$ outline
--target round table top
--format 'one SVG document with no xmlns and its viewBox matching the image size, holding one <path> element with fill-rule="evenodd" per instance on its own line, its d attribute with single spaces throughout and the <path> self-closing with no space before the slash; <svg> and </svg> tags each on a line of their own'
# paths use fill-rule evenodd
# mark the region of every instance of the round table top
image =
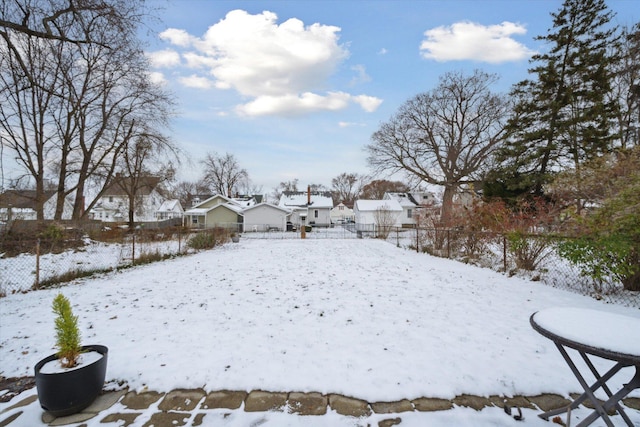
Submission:
<svg viewBox="0 0 640 427">
<path fill-rule="evenodd" d="M 640 365 L 640 318 L 622 315 L 608 312 L 581 308 L 556 307 L 538 311 L 531 316 L 530 321 L 533 328 L 541 334 L 559 344 L 601 357 L 633 365 Z"/>
</svg>

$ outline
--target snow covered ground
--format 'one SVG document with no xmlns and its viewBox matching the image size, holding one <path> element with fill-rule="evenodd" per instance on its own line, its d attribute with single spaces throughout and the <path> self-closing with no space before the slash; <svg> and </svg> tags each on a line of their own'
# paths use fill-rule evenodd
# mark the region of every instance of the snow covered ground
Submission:
<svg viewBox="0 0 640 427">
<path fill-rule="evenodd" d="M 451 398 L 463 394 L 515 396 L 555 393 L 565 396 L 581 389 L 551 341 L 534 332 L 529 323 L 530 314 L 543 308 L 562 306 L 591 308 L 640 318 L 640 310 L 602 303 L 591 298 L 449 260 L 419 254 L 379 240 L 242 240 L 210 251 L 74 282 L 60 288 L 0 297 L 0 375 L 7 377 L 31 375 L 36 362 L 54 351 L 52 299 L 61 290 L 71 301 L 80 324 L 84 344 L 103 344 L 110 348 L 107 380 L 124 381 L 132 389 L 167 391 L 177 388 L 288 391 L 338 393 L 374 402 L 427 397 Z M 402 414 L 403 425 L 520 425 L 497 408 L 476 412 L 465 407 L 432 414 Z M 334 413 L 302 423 L 295 415 L 269 414 L 264 425 L 359 425 Z M 536 411 L 528 410 L 526 425 L 552 425 L 536 418 Z M 621 384 L 633 375 L 627 368 L 613 384 Z M 238 424 L 215 425 L 248 425 L 247 416 L 237 413 Z M 634 422 L 640 425 L 640 412 L 629 410 Z"/>
</svg>

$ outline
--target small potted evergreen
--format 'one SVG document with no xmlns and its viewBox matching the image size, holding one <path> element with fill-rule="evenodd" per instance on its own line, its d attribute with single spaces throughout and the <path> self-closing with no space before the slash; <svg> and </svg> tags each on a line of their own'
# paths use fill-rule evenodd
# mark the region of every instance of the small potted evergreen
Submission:
<svg viewBox="0 0 640 427">
<path fill-rule="evenodd" d="M 107 347 L 100 345 L 80 346 L 80 334 L 77 323 L 77 316 L 73 315 L 70 302 L 64 295 L 58 294 L 53 301 L 53 311 L 55 316 L 56 345 L 58 352 L 43 359 L 35 365 L 35 378 L 38 397 L 41 407 L 46 411 L 57 417 L 69 415 L 79 412 L 91 404 L 100 393 L 104 384 L 106 372 L 108 353 Z"/>
</svg>

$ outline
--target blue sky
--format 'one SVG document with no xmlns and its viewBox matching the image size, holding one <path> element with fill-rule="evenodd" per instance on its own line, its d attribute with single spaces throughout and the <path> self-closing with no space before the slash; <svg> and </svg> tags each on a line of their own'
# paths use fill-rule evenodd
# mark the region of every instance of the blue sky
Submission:
<svg viewBox="0 0 640 427">
<path fill-rule="evenodd" d="M 298 179 L 301 187 L 311 184 L 331 185 L 331 179 L 343 172 L 369 174 L 364 148 L 381 123 L 389 119 L 404 101 L 437 85 L 438 77 L 449 71 L 471 72 L 476 68 L 501 75 L 500 82 L 493 88 L 497 92 L 507 92 L 511 85 L 527 77 L 529 56 L 546 48 L 533 38 L 545 34 L 552 25 L 551 14 L 561 7 L 561 0 L 478 0 L 422 1 L 412 0 L 238 1 L 168 0 L 147 40 L 155 80 L 162 83 L 176 96 L 178 116 L 172 122 L 171 136 L 192 161 L 181 168 L 179 179 L 196 180 L 202 173 L 199 161 L 209 152 L 232 153 L 248 172 L 253 183 L 268 193 L 282 181 Z M 615 23 L 630 25 L 640 20 L 640 8 L 635 0 L 610 0 L 606 3 L 616 14 Z"/>
</svg>

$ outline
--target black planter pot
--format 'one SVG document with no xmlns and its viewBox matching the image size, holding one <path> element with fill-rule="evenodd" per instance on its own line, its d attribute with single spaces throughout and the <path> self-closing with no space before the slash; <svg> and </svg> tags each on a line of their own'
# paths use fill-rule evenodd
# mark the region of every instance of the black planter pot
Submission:
<svg viewBox="0 0 640 427">
<path fill-rule="evenodd" d="M 57 355 L 51 355 L 35 364 L 35 378 L 38 397 L 42 409 L 57 417 L 69 415 L 79 412 L 90 405 L 101 392 L 105 379 L 108 355 L 108 347 L 100 345 L 82 346 L 82 352 L 96 351 L 103 356 L 94 362 L 76 369 L 57 373 L 40 373 L 41 368 L 48 362 L 57 360 Z"/>
</svg>

